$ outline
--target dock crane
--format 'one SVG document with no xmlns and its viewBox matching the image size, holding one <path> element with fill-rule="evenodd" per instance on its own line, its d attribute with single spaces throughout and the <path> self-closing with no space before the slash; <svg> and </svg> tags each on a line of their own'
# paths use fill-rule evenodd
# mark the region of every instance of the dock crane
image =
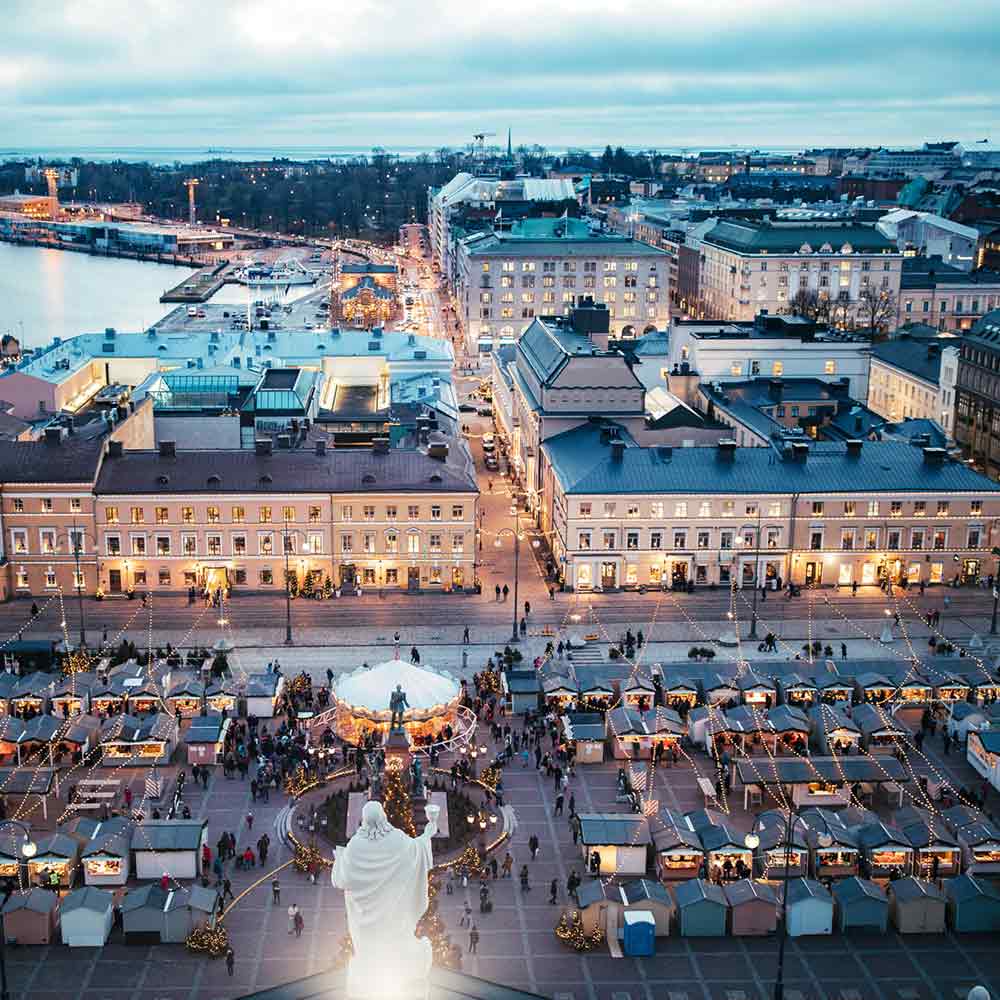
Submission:
<svg viewBox="0 0 1000 1000">
<path fill-rule="evenodd" d="M 496 136 L 496 132 L 491 132 L 481 131 L 473 134 L 474 144 L 474 156 L 481 161 L 485 158 L 485 138 Z"/>
<path fill-rule="evenodd" d="M 190 178 L 183 181 L 188 192 L 189 224 L 193 226 L 196 222 L 195 188 L 200 182 L 198 178 Z"/>
</svg>

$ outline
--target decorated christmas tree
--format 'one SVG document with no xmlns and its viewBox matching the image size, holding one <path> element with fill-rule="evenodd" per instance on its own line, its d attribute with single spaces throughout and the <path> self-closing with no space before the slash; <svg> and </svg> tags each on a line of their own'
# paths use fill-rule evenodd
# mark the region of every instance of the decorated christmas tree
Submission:
<svg viewBox="0 0 1000 1000">
<path fill-rule="evenodd" d="M 434 964 L 442 967 L 458 969 L 460 965 L 460 953 L 453 945 L 438 910 L 438 900 L 439 886 L 437 880 L 433 875 L 428 875 L 428 889 L 429 901 L 427 909 L 417 925 L 415 935 L 419 938 L 426 938 L 431 942 Z"/>
<path fill-rule="evenodd" d="M 299 594 L 299 586 L 297 574 L 293 569 L 286 572 L 286 586 L 289 594 L 292 598 L 296 598 Z"/>
<path fill-rule="evenodd" d="M 306 572 L 304 575 L 300 591 L 300 595 L 305 598 L 312 598 L 315 593 L 315 588 L 313 576 L 311 572 Z"/>
<path fill-rule="evenodd" d="M 556 937 L 578 952 L 585 952 L 601 945 L 604 939 L 604 932 L 599 926 L 589 936 L 584 932 L 580 910 L 573 910 L 571 916 L 564 910 L 555 929 Z"/>
<path fill-rule="evenodd" d="M 405 786 L 400 771 L 391 771 L 387 769 L 383 776 L 383 789 L 382 802 L 387 818 L 392 825 L 406 833 L 411 837 L 416 837 L 417 833 L 414 822 L 409 792 Z"/>
<path fill-rule="evenodd" d="M 332 580 L 328 573 L 325 577 L 322 589 L 324 599 L 331 599 L 334 590 Z"/>
</svg>

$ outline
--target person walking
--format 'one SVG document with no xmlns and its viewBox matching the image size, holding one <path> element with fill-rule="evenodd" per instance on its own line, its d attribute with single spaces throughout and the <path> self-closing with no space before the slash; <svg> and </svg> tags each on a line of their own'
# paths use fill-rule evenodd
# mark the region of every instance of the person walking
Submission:
<svg viewBox="0 0 1000 1000">
<path fill-rule="evenodd" d="M 462 915 L 459 922 L 459 927 L 469 927 L 471 923 L 472 908 L 467 899 L 463 906 Z"/>
<path fill-rule="evenodd" d="M 231 946 L 226 949 L 225 957 L 228 976 L 232 977 L 234 973 L 235 954 Z"/>
<path fill-rule="evenodd" d="M 525 863 L 520 870 L 520 886 L 522 892 L 527 892 L 531 890 L 529 882 L 529 874 L 528 867 Z"/>
<path fill-rule="evenodd" d="M 470 640 L 470 631 L 468 626 L 465 626 L 463 634 L 463 644 L 469 644 Z"/>
<path fill-rule="evenodd" d="M 295 931 L 296 919 L 298 912 L 298 907 L 293 902 L 287 909 L 288 926 L 287 931 L 288 935 L 292 935 Z"/>
<path fill-rule="evenodd" d="M 557 879 L 553 878 L 550 884 L 550 893 L 549 904 L 554 906 L 557 902 L 558 884 Z"/>
<path fill-rule="evenodd" d="M 500 602 L 501 598 L 501 588 L 498 583 L 495 587 L 495 598 L 496 602 Z"/>
<path fill-rule="evenodd" d="M 526 600 L 524 603 L 524 613 L 525 617 L 530 616 L 531 608 L 530 601 Z"/>
<path fill-rule="evenodd" d="M 280 882 L 277 877 L 272 880 L 271 886 L 272 890 L 272 901 L 275 906 L 280 905 Z"/>
<path fill-rule="evenodd" d="M 252 811 L 248 811 L 246 815 L 246 820 L 248 831 L 252 831 L 254 818 L 254 815 Z"/>
<path fill-rule="evenodd" d="M 512 873 L 513 857 L 508 850 L 505 855 L 502 867 L 502 878 L 512 878 Z"/>
<path fill-rule="evenodd" d="M 509 594 L 509 586 L 505 583 L 502 588 L 503 601 L 506 602 L 508 598 Z"/>
<path fill-rule="evenodd" d="M 527 626 L 526 619 L 522 616 L 520 623 L 520 633 L 522 637 L 526 636 Z"/>
<path fill-rule="evenodd" d="M 471 955 L 476 954 L 480 936 L 476 924 L 472 924 L 469 935 L 469 954 Z"/>
<path fill-rule="evenodd" d="M 563 814 L 564 798 L 562 791 L 556 796 L 553 816 L 560 816 Z"/>
<path fill-rule="evenodd" d="M 531 834 L 528 844 L 532 862 L 536 859 L 539 848 L 539 840 L 536 834 Z"/>
<path fill-rule="evenodd" d="M 228 878 L 224 878 L 222 882 L 222 889 L 221 896 L 224 901 L 227 896 L 235 901 L 235 897 L 232 889 L 231 882 Z"/>
<path fill-rule="evenodd" d="M 300 938 L 304 927 L 304 919 L 300 911 L 297 908 L 294 918 L 294 929 L 296 938 Z"/>
<path fill-rule="evenodd" d="M 269 837 L 265 832 L 257 842 L 258 854 L 261 866 L 266 864 L 270 841 Z"/>
</svg>

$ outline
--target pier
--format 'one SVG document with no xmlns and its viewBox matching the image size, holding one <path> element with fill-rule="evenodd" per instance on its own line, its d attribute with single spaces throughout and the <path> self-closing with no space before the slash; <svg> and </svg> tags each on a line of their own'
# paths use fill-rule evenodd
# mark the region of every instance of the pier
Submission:
<svg viewBox="0 0 1000 1000">
<path fill-rule="evenodd" d="M 204 303 L 227 282 L 230 264 L 228 260 L 201 268 L 198 272 L 162 294 L 159 301 L 163 303 Z"/>
</svg>

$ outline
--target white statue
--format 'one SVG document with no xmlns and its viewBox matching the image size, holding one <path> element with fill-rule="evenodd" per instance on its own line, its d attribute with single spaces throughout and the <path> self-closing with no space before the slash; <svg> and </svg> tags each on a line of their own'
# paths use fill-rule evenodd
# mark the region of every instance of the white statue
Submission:
<svg viewBox="0 0 1000 1000">
<path fill-rule="evenodd" d="M 428 907 L 428 874 L 432 864 L 432 838 L 436 832 L 440 806 L 426 805 L 427 824 L 421 836 L 413 838 L 390 824 L 380 801 L 369 801 L 363 806 L 360 826 L 345 847 L 337 850 L 331 877 L 333 886 L 344 890 L 349 930 L 355 952 L 348 966 L 347 997 L 423 997 L 432 959 L 431 942 L 414 937 L 416 925 Z"/>
</svg>

